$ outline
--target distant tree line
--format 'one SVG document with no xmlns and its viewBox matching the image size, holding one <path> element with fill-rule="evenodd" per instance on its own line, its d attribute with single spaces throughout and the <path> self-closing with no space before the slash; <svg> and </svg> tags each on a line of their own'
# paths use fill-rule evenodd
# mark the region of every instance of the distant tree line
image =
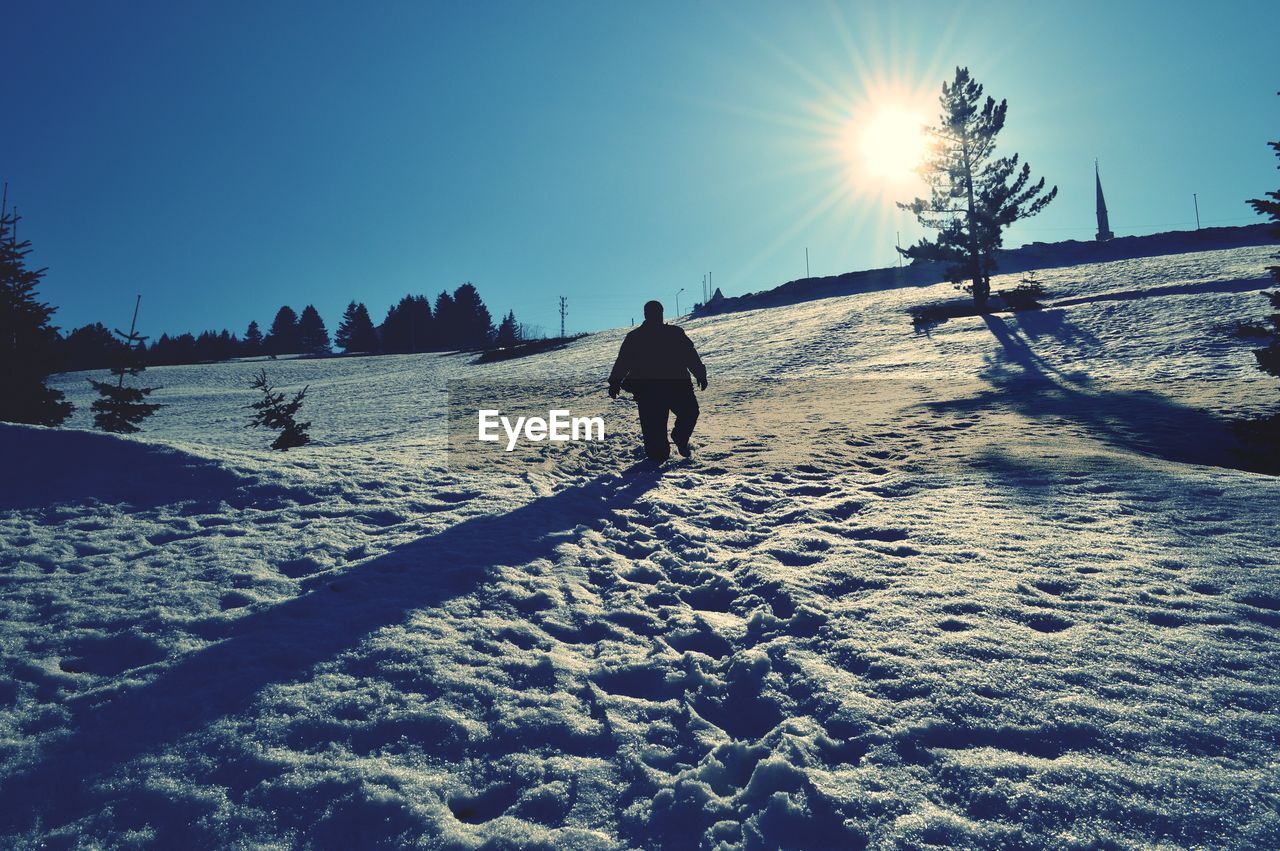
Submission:
<svg viewBox="0 0 1280 851">
<path fill-rule="evenodd" d="M 220 361 L 243 357 L 295 354 L 329 356 L 335 347 L 345 354 L 412 353 L 509 346 L 538 335 L 517 321 L 511 310 L 495 325 L 491 314 L 473 283 L 464 283 L 452 292 L 442 291 L 433 301 L 425 295 L 407 295 L 391 306 L 380 324 L 375 325 L 364 302 L 350 301 L 332 338 L 322 317 L 313 305 L 305 306 L 300 315 L 287 305 L 280 308 L 265 333 L 256 321 L 251 321 L 242 336 L 225 329 L 171 335 L 164 332 L 149 345 L 141 344 L 133 355 L 147 365 L 166 365 Z M 55 342 L 59 368 L 66 371 L 105 368 L 120 362 L 125 345 L 101 322 L 77 328 Z"/>
</svg>

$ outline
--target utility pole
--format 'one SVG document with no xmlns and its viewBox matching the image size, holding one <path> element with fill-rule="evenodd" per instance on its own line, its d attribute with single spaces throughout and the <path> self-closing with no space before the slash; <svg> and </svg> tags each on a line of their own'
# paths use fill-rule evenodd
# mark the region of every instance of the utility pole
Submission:
<svg viewBox="0 0 1280 851">
<path fill-rule="evenodd" d="M 805 249 L 806 271 L 806 279 L 811 277 L 810 273 L 809 252 L 808 246 Z"/>
<path fill-rule="evenodd" d="M 559 296 L 560 328 L 560 337 L 562 340 L 565 336 L 565 318 L 567 314 L 567 298 L 564 296 Z"/>
<path fill-rule="evenodd" d="M 901 271 L 902 265 L 902 258 L 900 236 L 900 231 L 895 231 L 895 237 L 896 245 L 898 250 L 897 253 L 898 266 Z"/>
<path fill-rule="evenodd" d="M 1198 194 L 1193 192 L 1193 202 L 1195 206 L 1196 224 L 1196 229 L 1197 231 L 1201 229 L 1200 223 L 1200 219 L 1198 209 Z"/>
</svg>

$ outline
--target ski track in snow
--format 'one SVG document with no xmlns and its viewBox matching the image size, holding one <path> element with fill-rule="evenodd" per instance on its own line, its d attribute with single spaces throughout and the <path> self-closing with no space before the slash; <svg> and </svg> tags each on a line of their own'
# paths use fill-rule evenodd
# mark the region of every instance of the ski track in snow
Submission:
<svg viewBox="0 0 1280 851">
<path fill-rule="evenodd" d="M 1051 307 L 1035 313 L 956 319 L 913 333 L 905 308 L 954 295 L 949 285 L 849 296 L 686 323 L 712 374 L 691 462 L 638 466 L 632 408 L 602 399 L 602 381 L 624 331 L 596 333 L 556 353 L 478 367 L 454 354 L 265 363 L 279 387 L 312 386 L 305 409 L 317 446 L 272 454 L 267 433 L 245 430 L 249 363 L 159 368 L 144 373 L 165 405 L 136 440 L 74 431 L 0 426 L 0 539 L 2 828 L 9 846 L 561 847 L 1279 847 L 1280 615 L 1276 479 L 1239 469 L 1217 415 L 1255 414 L 1275 406 L 1276 385 L 1252 368 L 1251 343 L 1212 329 L 1218 321 L 1260 315 L 1266 249 L 1238 249 L 1042 271 Z M 611 440 L 461 461 L 445 452 L 446 383 L 457 379 L 536 411 L 543 400 L 608 415 Z M 88 427 L 88 383 L 77 373 L 55 381 L 79 407 L 73 426 Z"/>
</svg>

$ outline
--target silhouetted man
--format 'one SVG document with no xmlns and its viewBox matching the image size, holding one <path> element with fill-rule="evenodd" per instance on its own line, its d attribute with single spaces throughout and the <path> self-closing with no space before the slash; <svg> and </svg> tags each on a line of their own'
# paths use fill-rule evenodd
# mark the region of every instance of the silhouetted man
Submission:
<svg viewBox="0 0 1280 851">
<path fill-rule="evenodd" d="M 689 441 L 699 414 L 699 408 L 690 380 L 690 372 L 704 391 L 707 386 L 706 371 L 691 341 L 680 327 L 663 323 L 663 305 L 657 301 L 648 301 L 644 307 L 645 321 L 625 337 L 609 378 L 609 395 L 615 399 L 622 388 L 631 392 L 636 400 L 646 453 L 650 460 L 665 461 L 670 454 L 667 432 L 668 413 L 675 413 L 676 420 L 670 435 L 681 455 L 688 458 L 691 454 Z"/>
</svg>

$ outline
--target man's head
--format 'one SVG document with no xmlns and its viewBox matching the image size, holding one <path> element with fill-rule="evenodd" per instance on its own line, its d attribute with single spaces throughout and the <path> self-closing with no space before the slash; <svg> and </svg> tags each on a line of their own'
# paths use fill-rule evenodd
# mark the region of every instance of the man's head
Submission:
<svg viewBox="0 0 1280 851">
<path fill-rule="evenodd" d="M 646 322 L 663 323 L 663 306 L 658 300 L 651 300 L 644 305 L 644 317 Z"/>
</svg>

